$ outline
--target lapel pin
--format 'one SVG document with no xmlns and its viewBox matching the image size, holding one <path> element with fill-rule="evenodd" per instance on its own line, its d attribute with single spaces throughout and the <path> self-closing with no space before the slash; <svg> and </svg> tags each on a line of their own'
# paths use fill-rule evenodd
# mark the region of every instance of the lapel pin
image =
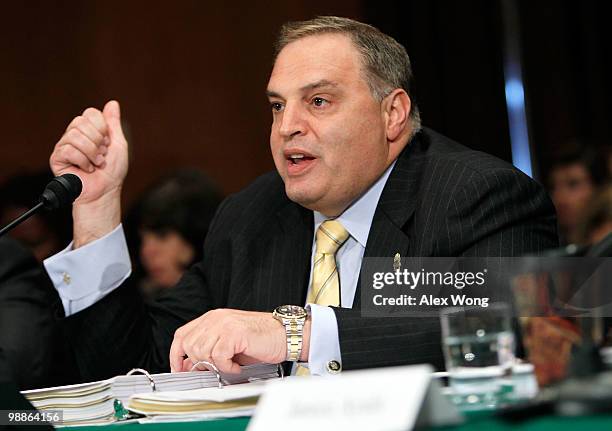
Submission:
<svg viewBox="0 0 612 431">
<path fill-rule="evenodd" d="M 400 271 L 401 269 L 401 258 L 399 253 L 396 253 L 394 257 L 393 265 L 394 271 Z"/>
</svg>

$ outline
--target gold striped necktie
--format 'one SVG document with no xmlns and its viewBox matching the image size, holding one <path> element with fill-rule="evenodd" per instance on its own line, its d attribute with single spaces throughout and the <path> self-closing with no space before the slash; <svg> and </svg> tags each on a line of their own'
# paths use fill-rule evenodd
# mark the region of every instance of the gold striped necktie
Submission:
<svg viewBox="0 0 612 431">
<path fill-rule="evenodd" d="M 348 238 L 349 234 L 339 221 L 331 220 L 327 220 L 321 224 L 316 234 L 316 246 L 313 266 L 312 269 L 312 281 L 306 302 L 329 306 L 340 306 L 340 289 L 338 269 L 336 263 L 336 254 L 338 250 Z M 295 375 L 302 376 L 309 375 L 310 373 L 308 368 L 298 365 Z"/>
<path fill-rule="evenodd" d="M 339 249 L 349 237 L 347 230 L 343 227 L 341 223 L 335 220 L 327 220 L 321 224 L 316 233 L 316 246 L 312 274 L 312 281 L 311 288 L 308 295 L 307 303 L 312 303 L 331 306 L 340 306 L 340 290 L 338 269 L 336 263 L 336 254 Z"/>
</svg>

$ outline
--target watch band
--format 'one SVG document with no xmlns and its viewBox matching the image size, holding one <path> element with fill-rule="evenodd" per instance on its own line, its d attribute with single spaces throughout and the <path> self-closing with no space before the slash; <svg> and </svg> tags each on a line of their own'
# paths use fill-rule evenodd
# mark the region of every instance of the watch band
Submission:
<svg viewBox="0 0 612 431">
<path fill-rule="evenodd" d="M 303 345 L 303 322 L 300 322 L 296 319 L 285 319 L 289 322 L 284 323 L 286 332 L 287 342 L 287 355 L 286 360 L 288 361 L 297 362 L 300 358 Z"/>
</svg>

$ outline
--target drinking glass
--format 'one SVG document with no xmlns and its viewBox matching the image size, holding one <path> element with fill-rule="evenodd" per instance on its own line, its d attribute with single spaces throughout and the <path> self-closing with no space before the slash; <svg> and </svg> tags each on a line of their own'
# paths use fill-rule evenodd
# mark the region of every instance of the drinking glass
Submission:
<svg viewBox="0 0 612 431">
<path fill-rule="evenodd" d="M 442 330 L 442 342 L 446 368 L 449 373 L 449 381 L 453 396 L 453 401 L 465 409 L 494 408 L 505 390 L 503 377 L 514 364 L 514 335 L 511 328 L 510 307 L 502 302 L 483 307 L 454 307 L 443 309 L 440 314 Z"/>
</svg>

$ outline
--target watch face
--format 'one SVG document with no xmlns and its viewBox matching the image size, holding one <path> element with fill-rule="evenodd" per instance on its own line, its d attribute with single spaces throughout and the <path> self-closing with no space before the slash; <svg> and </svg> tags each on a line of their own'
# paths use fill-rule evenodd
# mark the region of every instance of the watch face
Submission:
<svg viewBox="0 0 612 431">
<path fill-rule="evenodd" d="M 304 308 L 299 306 L 291 305 L 284 305 L 277 308 L 276 311 L 279 314 L 287 317 L 300 318 L 305 317 L 307 314 Z"/>
</svg>

